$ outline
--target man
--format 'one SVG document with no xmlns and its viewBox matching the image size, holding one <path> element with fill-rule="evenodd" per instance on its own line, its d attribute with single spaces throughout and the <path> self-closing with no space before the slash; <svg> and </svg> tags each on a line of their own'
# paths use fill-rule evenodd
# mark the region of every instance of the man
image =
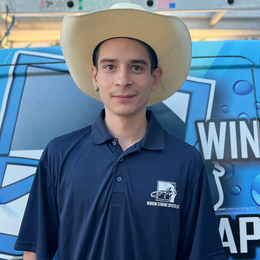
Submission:
<svg viewBox="0 0 260 260">
<path fill-rule="evenodd" d="M 93 125 L 53 140 L 46 147 L 39 164 L 15 249 L 25 251 L 24 259 L 52 259 L 58 248 L 60 259 L 117 260 L 144 260 L 225 259 L 218 232 L 203 162 L 196 149 L 169 135 L 162 128 L 151 112 L 146 111 L 146 106 L 160 102 L 174 93 L 184 82 L 188 74 L 191 57 L 191 45 L 189 33 L 182 21 L 175 17 L 168 17 L 143 11 L 139 6 L 128 4 L 119 4 L 110 9 L 76 17 L 70 16 L 64 19 L 61 31 L 61 44 L 64 56 L 72 76 L 79 87 L 87 94 L 102 101 L 105 107 Z"/>
</svg>

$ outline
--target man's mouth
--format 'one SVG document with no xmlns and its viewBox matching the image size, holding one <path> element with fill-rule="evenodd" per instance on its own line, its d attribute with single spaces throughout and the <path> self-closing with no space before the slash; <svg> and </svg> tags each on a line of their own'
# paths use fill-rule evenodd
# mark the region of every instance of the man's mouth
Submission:
<svg viewBox="0 0 260 260">
<path fill-rule="evenodd" d="M 128 101 L 132 99 L 137 95 L 134 94 L 128 94 L 124 95 L 113 95 L 111 96 L 117 100 L 122 101 Z"/>
</svg>

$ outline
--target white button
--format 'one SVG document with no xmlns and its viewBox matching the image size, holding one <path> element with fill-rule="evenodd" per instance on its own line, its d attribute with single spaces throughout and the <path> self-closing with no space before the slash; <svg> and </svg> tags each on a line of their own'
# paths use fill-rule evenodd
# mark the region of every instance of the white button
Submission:
<svg viewBox="0 0 260 260">
<path fill-rule="evenodd" d="M 122 177 L 120 176 L 118 176 L 117 179 L 118 182 L 121 182 L 122 181 Z"/>
<path fill-rule="evenodd" d="M 112 141 L 112 143 L 113 145 L 117 145 L 117 142 L 116 141 Z"/>
</svg>

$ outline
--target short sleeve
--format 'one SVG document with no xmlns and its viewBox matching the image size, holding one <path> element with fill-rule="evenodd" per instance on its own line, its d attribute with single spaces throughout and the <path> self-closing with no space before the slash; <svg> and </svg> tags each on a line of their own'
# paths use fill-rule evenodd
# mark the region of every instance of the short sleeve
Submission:
<svg viewBox="0 0 260 260">
<path fill-rule="evenodd" d="M 194 184 L 189 194 L 187 194 L 181 214 L 181 228 L 178 246 L 177 259 L 182 260 L 186 259 L 193 260 L 222 260 L 226 259 L 217 226 L 217 222 L 211 198 L 205 166 L 203 166 L 197 180 Z"/>
<path fill-rule="evenodd" d="M 38 166 L 32 186 L 27 205 L 21 226 L 17 240 L 14 248 L 15 250 L 35 252 L 36 254 L 37 260 L 48 260 L 53 258 L 58 246 L 58 227 L 59 223 L 58 219 L 57 202 L 55 192 L 53 188 L 52 178 L 46 166 L 47 164 L 45 160 L 45 154 L 44 152 Z"/>
</svg>

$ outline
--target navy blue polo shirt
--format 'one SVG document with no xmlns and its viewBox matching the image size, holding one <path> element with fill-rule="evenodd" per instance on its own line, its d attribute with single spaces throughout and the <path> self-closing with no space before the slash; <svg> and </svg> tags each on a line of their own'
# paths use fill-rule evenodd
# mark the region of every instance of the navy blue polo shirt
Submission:
<svg viewBox="0 0 260 260">
<path fill-rule="evenodd" d="M 78 260 L 181 260 L 190 259 L 195 260 L 220 260 L 225 258 L 218 231 L 210 195 L 204 164 L 197 150 L 165 132 L 152 113 L 147 111 L 147 118 L 149 123 L 146 135 L 141 141 L 123 151 L 120 146 L 117 139 L 111 136 L 103 125 L 104 111 L 102 111 L 93 125 L 53 140 L 49 143 L 44 152 L 39 163 L 18 238 L 14 249 L 35 252 L 38 260 L 52 259 L 57 249 L 59 250 L 59 259 Z"/>
</svg>

